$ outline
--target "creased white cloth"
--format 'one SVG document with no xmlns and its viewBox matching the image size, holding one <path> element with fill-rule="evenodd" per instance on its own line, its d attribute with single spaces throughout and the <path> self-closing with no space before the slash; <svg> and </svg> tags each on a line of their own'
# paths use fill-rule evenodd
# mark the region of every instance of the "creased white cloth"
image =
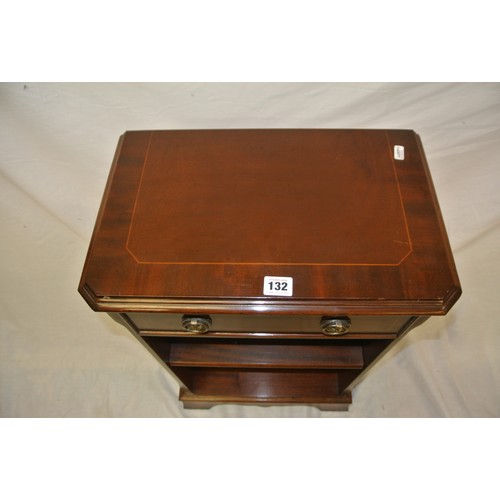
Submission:
<svg viewBox="0 0 500 500">
<path fill-rule="evenodd" d="M 500 336 L 497 325 L 500 296 L 500 84 L 355 83 L 323 84 L 59 84 L 11 83 L 0 85 L 0 416 L 7 417 L 480 417 L 500 417 Z M 156 129 L 201 129 L 208 128 L 379 128 L 414 129 L 422 138 L 462 284 L 464 294 L 446 317 L 433 318 L 409 334 L 375 366 L 353 392 L 353 403 L 348 413 L 324 412 L 304 406 L 267 407 L 228 405 L 205 410 L 184 410 L 178 400 L 178 383 L 129 332 L 103 314 L 94 313 L 76 291 L 101 198 L 118 139 L 125 130 Z"/>
</svg>

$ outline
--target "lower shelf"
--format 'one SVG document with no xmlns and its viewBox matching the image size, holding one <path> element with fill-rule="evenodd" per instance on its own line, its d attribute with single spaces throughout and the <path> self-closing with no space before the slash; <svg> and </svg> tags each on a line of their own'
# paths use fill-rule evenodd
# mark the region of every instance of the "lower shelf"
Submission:
<svg viewBox="0 0 500 500">
<path fill-rule="evenodd" d="M 347 341 L 273 342 L 246 340 L 183 339 L 163 337 L 142 337 L 178 379 L 181 386 L 179 398 L 185 408 L 209 408 L 218 404 L 248 404 L 265 406 L 276 405 L 304 405 L 315 406 L 323 410 L 347 410 L 351 401 L 350 386 L 374 358 L 391 341 Z"/>
<path fill-rule="evenodd" d="M 173 372 L 184 382 L 185 386 L 179 396 L 185 407 L 197 407 L 225 403 L 269 405 L 284 404 L 302 404 L 323 406 L 332 404 L 341 405 L 347 409 L 347 405 L 351 403 L 350 393 L 341 390 L 358 375 L 359 370 L 345 370 L 341 372 L 330 370 L 284 370 L 205 368 L 186 368 L 172 367 Z"/>
<path fill-rule="evenodd" d="M 282 406 L 301 405 L 312 406 L 324 411 L 348 411 L 350 405 L 352 401 L 350 392 L 331 398 L 322 397 L 320 398 L 302 397 L 298 400 L 290 397 L 258 398 L 247 396 L 206 396 L 192 393 L 185 388 L 181 388 L 179 398 L 185 409 L 208 409 L 216 405 L 223 404 L 238 404 L 262 406 Z"/>
</svg>

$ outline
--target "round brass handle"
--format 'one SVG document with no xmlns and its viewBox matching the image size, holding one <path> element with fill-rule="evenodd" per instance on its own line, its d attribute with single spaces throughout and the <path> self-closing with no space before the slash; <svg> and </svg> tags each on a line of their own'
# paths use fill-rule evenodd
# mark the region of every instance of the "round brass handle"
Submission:
<svg viewBox="0 0 500 500">
<path fill-rule="evenodd" d="M 184 315 L 182 318 L 182 325 L 185 330 L 190 333 L 206 333 L 209 329 L 212 323 L 210 316 L 202 316 Z"/>
<path fill-rule="evenodd" d="M 321 328 L 323 333 L 327 335 L 333 336 L 337 336 L 346 334 L 349 330 L 351 325 L 351 320 L 347 317 L 323 317 L 321 320 Z"/>
</svg>

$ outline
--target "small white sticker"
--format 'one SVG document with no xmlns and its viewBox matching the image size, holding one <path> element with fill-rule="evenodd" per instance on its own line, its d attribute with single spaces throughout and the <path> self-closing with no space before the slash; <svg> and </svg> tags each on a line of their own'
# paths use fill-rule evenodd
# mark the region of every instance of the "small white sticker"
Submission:
<svg viewBox="0 0 500 500">
<path fill-rule="evenodd" d="M 263 294 L 273 296 L 293 296 L 293 277 L 287 277 L 265 276 L 264 279 Z"/>
<path fill-rule="evenodd" d="M 397 160 L 404 160 L 405 156 L 404 146 L 399 145 L 395 145 L 394 148 L 394 158 Z"/>
</svg>

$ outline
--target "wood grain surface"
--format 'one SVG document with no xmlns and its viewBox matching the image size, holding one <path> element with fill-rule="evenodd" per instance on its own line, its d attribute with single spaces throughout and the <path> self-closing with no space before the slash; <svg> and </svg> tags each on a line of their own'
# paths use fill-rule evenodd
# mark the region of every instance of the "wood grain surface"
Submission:
<svg viewBox="0 0 500 500">
<path fill-rule="evenodd" d="M 460 286 L 420 139 L 413 131 L 375 130 L 270 130 L 210 130 L 126 132 L 121 138 L 111 172 L 79 289 L 92 307 L 101 310 L 186 311 L 195 303 L 199 312 L 294 312 L 317 311 L 412 314 L 444 314 L 460 295 Z M 268 297 L 263 295 L 263 276 L 293 277 L 293 297 Z M 404 146 L 405 160 L 394 159 L 394 145 Z"/>
</svg>

